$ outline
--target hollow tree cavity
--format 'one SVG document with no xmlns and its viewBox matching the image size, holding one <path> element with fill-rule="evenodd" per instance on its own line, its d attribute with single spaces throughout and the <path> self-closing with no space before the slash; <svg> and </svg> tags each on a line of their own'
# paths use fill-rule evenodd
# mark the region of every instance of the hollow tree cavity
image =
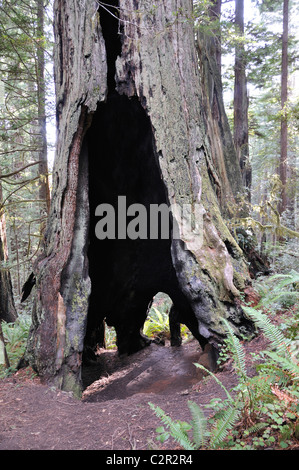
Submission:
<svg viewBox="0 0 299 470">
<path fill-rule="evenodd" d="M 146 317 L 148 304 L 158 291 L 166 292 L 173 301 L 172 316 L 176 330 L 177 323 L 186 323 L 203 348 L 207 342 L 217 348 L 226 334 L 222 319 L 227 318 L 236 333 L 252 334 L 252 327 L 242 312 L 239 296 L 249 278 L 242 253 L 223 221 L 209 176 L 208 166 L 210 150 L 203 119 L 201 94 L 193 32 L 191 0 L 163 0 L 152 7 L 147 0 L 122 0 L 110 2 L 111 8 L 98 2 L 55 0 L 55 71 L 57 98 L 58 140 L 53 176 L 53 193 L 43 256 L 36 263 L 36 296 L 32 327 L 25 356 L 38 373 L 65 390 L 72 390 L 79 394 L 82 388 L 81 375 L 83 349 L 102 341 L 102 320 L 116 328 L 119 353 L 132 353 L 149 342 L 140 332 Z M 202 231 L 190 240 L 184 233 L 184 221 L 171 208 L 169 218 L 169 237 L 162 237 L 162 225 L 158 237 L 98 237 L 96 228 L 100 220 L 97 208 L 103 204 L 113 208 L 117 234 L 123 213 L 119 213 L 119 197 L 124 198 L 128 207 L 143 206 L 149 215 L 152 205 L 179 206 L 199 207 L 203 222 Z M 135 214 L 127 211 L 127 224 L 133 223 L 138 233 Z M 150 220 L 147 220 L 146 236 L 150 234 Z"/>
</svg>

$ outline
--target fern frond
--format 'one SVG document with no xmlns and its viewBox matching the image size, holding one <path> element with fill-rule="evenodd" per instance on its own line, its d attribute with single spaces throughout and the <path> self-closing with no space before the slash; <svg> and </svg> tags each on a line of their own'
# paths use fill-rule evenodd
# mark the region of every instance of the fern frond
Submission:
<svg viewBox="0 0 299 470">
<path fill-rule="evenodd" d="M 210 444 L 213 449 L 220 445 L 228 434 L 231 429 L 240 417 L 241 411 L 237 406 L 230 405 L 225 411 L 221 419 L 217 421 L 216 426 L 212 429 L 211 434 L 211 439 Z"/>
<path fill-rule="evenodd" d="M 272 323 L 266 315 L 255 309 L 251 307 L 243 307 L 243 309 L 248 316 L 252 319 L 263 332 L 265 336 L 269 339 L 273 348 L 277 350 L 278 354 L 290 357 L 287 347 L 291 342 L 286 338 L 284 336 L 277 326 Z"/>
<path fill-rule="evenodd" d="M 223 318 L 223 321 L 227 329 L 231 343 L 230 348 L 230 352 L 232 355 L 233 361 L 233 365 L 236 371 L 242 380 L 247 380 L 247 375 L 245 361 L 245 351 L 242 345 L 239 340 L 234 333 L 231 326 L 227 320 Z"/>
<path fill-rule="evenodd" d="M 270 423 L 260 422 L 255 424 L 246 430 L 250 434 L 258 432 L 265 428 L 269 426 L 269 424 Z"/>
<path fill-rule="evenodd" d="M 292 380 L 294 381 L 298 381 L 299 379 L 299 366 L 293 362 L 289 358 L 283 357 L 280 355 L 272 351 L 265 351 L 265 355 L 266 354 L 273 360 L 277 363 L 286 371 L 290 372 L 292 375 Z"/>
<path fill-rule="evenodd" d="M 203 412 L 199 406 L 194 402 L 188 400 L 188 406 L 192 415 L 192 419 L 191 423 L 193 430 L 193 440 L 195 445 L 197 449 L 204 446 L 207 441 L 207 420 Z"/>
<path fill-rule="evenodd" d="M 221 381 L 210 371 L 202 365 L 198 363 L 194 363 L 195 366 L 200 369 L 203 370 L 213 377 L 213 378 L 216 382 L 225 392 L 229 401 L 232 402 L 234 401 L 232 397 L 229 393 L 228 391 Z"/>
<path fill-rule="evenodd" d="M 149 405 L 156 415 L 156 416 L 160 418 L 164 425 L 168 427 L 171 435 L 185 450 L 195 450 L 195 445 L 191 442 L 186 434 L 182 429 L 180 425 L 177 421 L 172 420 L 160 407 L 153 404 L 154 403 L 148 402 Z"/>
<path fill-rule="evenodd" d="M 281 279 L 281 282 L 279 283 L 277 287 L 279 288 L 284 287 L 287 285 L 293 284 L 299 282 L 299 273 L 296 271 L 292 270 L 290 273 L 286 274 L 284 274 L 278 273 L 272 276 L 271 276 L 270 280 L 272 281 L 274 280 Z"/>
<path fill-rule="evenodd" d="M 267 373 L 268 374 L 254 376 L 250 379 L 248 387 L 252 390 L 254 399 L 256 402 L 262 398 L 262 399 L 271 395 L 271 389 L 272 381 L 273 377 L 269 374 L 269 369 L 263 366 L 262 365 L 261 370 L 265 369 Z"/>
<path fill-rule="evenodd" d="M 275 292 L 270 293 L 267 297 L 265 297 L 260 304 L 261 305 L 265 307 L 266 306 L 270 304 L 273 304 L 279 300 L 284 298 L 285 297 L 290 297 L 299 298 L 299 292 L 285 291 L 280 291 L 276 295 L 272 295 L 276 293 Z"/>
<path fill-rule="evenodd" d="M 257 288 L 260 292 L 262 298 L 258 306 L 258 307 L 265 306 L 272 304 L 284 297 L 284 296 L 297 297 L 299 296 L 299 292 L 288 290 L 284 290 L 282 289 L 291 287 L 299 282 L 299 273 L 295 271 L 292 271 L 288 274 L 277 274 L 272 276 L 265 281 L 264 280 L 262 285 L 258 283 Z"/>
</svg>

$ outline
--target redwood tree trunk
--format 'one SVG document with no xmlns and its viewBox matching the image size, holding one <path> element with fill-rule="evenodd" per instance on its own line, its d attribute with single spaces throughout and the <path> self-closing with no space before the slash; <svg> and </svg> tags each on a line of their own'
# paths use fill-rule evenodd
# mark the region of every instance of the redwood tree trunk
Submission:
<svg viewBox="0 0 299 470">
<path fill-rule="evenodd" d="M 163 0 L 154 6 L 146 0 L 127 0 L 113 1 L 113 8 L 99 2 L 55 0 L 56 82 L 57 94 L 58 144 L 53 176 L 53 194 L 46 238 L 46 252 L 36 264 L 37 290 L 32 327 L 25 356 L 38 372 L 64 389 L 80 393 L 82 385 L 80 377 L 84 347 L 91 347 L 101 340 L 101 326 L 103 319 L 116 328 L 119 353 L 132 353 L 149 342 L 139 333 L 147 316 L 147 305 L 159 290 L 171 296 L 178 321 L 187 325 L 203 348 L 208 343 L 218 348 L 226 334 L 221 320 L 226 317 L 237 333 L 251 334 L 253 328 L 241 311 L 239 296 L 248 279 L 248 272 L 241 251 L 223 221 L 209 174 L 210 146 L 206 136 L 192 20 L 192 0 Z M 139 227 L 139 237 L 133 239 L 124 235 L 121 221 L 127 214 L 119 208 L 119 197 L 125 197 L 128 205 L 139 203 L 148 210 L 154 204 L 171 206 L 171 225 L 169 237 L 150 238 L 143 233 L 143 227 Z M 117 209 L 118 238 L 99 240 L 96 231 L 98 220 L 97 209 L 101 203 Z M 193 232 L 193 238 L 186 237 L 184 223 L 174 208 L 185 205 L 199 211 L 203 219 L 202 230 Z"/>
<path fill-rule="evenodd" d="M 234 94 L 234 142 L 241 169 L 244 186 L 247 188 L 248 196 L 250 199 L 251 181 L 251 169 L 249 159 L 248 132 L 248 102 L 247 89 L 246 68 L 245 49 L 244 45 L 240 40 L 235 47 L 235 71 Z M 235 0 L 235 23 L 237 27 L 240 38 L 244 37 L 244 0 Z"/>
<path fill-rule="evenodd" d="M 212 34 L 203 34 L 197 33 L 197 39 L 196 43 L 199 58 L 201 77 L 201 81 L 202 111 L 205 123 L 209 146 L 209 152 L 206 153 L 209 176 L 215 193 L 223 215 L 230 217 L 237 217 L 240 212 L 241 207 L 240 202 L 244 194 L 244 188 L 242 180 L 241 170 L 234 143 L 224 104 L 221 73 L 221 38 L 218 29 Z M 221 5 L 220 0 L 216 0 L 211 4 L 210 11 L 210 17 L 214 22 L 217 17 L 220 21 Z"/>
</svg>

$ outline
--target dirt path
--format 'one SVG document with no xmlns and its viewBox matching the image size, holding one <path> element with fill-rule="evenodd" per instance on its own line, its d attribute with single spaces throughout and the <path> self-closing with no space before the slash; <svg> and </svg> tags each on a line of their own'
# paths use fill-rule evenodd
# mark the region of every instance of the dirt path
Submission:
<svg viewBox="0 0 299 470">
<path fill-rule="evenodd" d="M 195 361 L 207 366 L 207 355 L 202 353 L 196 341 L 192 341 L 178 348 L 153 344 L 144 350 L 129 357 L 119 358 L 115 351 L 106 351 L 100 355 L 100 360 L 97 365 L 85 368 L 83 377 L 86 385 L 86 389 L 81 400 L 74 399 L 72 395 L 41 384 L 38 378 L 33 379 L 26 377 L 26 369 L 0 382 L 0 450 L 127 450 L 174 449 L 178 447 L 174 442 L 168 441 L 161 445 L 156 439 L 155 429 L 162 424 L 149 407 L 148 401 L 158 405 L 174 419 L 189 420 L 190 416 L 187 404 L 188 400 L 193 400 L 200 405 L 207 403 L 213 398 L 223 396 L 223 391 L 211 377 L 204 380 L 201 372 L 194 365 Z M 228 367 L 217 375 L 228 388 L 234 386 L 236 379 L 231 369 Z M 257 338 L 245 346 L 248 351 L 255 351 L 263 346 L 263 339 Z"/>
</svg>

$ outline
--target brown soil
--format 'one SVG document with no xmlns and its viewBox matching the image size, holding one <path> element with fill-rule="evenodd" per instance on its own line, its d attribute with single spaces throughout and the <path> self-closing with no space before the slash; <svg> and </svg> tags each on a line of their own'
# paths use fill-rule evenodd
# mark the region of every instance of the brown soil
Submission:
<svg viewBox="0 0 299 470">
<path fill-rule="evenodd" d="M 119 358 L 115 351 L 105 351 L 100 354 L 98 363 L 85 368 L 83 376 L 86 386 L 82 399 L 78 400 L 69 393 L 63 392 L 41 383 L 38 377 L 32 378 L 32 370 L 24 369 L 5 379 L 0 380 L 0 450 L 7 450 L 123 450 L 178 449 L 178 445 L 170 440 L 162 444 L 157 441 L 155 429 L 162 424 L 149 407 L 148 401 L 159 406 L 174 419 L 187 421 L 191 418 L 187 403 L 189 399 L 200 405 L 206 404 L 214 397 L 225 398 L 224 392 L 210 375 L 203 379 L 202 372 L 194 366 L 195 361 L 208 367 L 208 357 L 206 353 L 202 353 L 197 342 L 193 340 L 177 348 L 152 344 L 144 350 L 126 358 Z M 245 344 L 248 360 L 248 370 L 252 367 L 250 352 L 256 352 L 265 348 L 264 337 L 260 336 Z M 227 389 L 231 389 L 237 382 L 229 363 L 217 375 Z"/>
</svg>

